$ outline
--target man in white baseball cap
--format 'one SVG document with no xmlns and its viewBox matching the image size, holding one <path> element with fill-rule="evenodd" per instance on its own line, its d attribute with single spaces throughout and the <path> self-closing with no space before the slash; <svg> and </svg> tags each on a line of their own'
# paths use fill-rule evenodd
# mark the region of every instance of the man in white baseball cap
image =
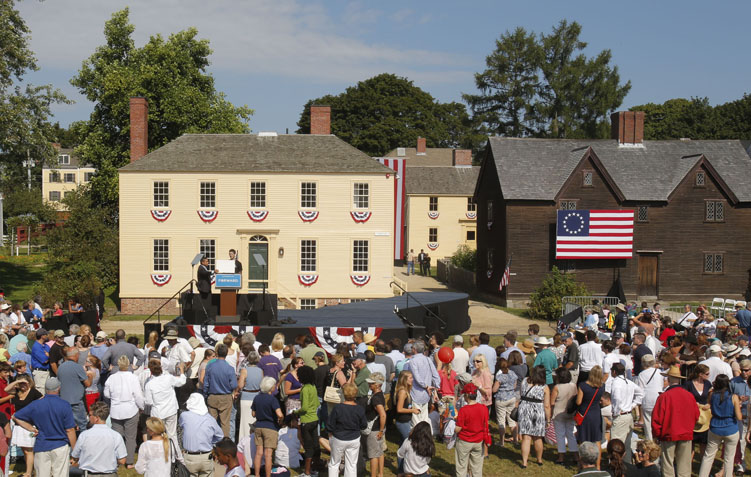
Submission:
<svg viewBox="0 0 751 477">
<path fill-rule="evenodd" d="M 722 348 L 716 344 L 709 347 L 708 352 L 710 357 L 700 363 L 709 367 L 709 381 L 714 382 L 715 378 L 720 374 L 725 374 L 729 380 L 733 378 L 732 367 L 722 359 Z"/>
</svg>

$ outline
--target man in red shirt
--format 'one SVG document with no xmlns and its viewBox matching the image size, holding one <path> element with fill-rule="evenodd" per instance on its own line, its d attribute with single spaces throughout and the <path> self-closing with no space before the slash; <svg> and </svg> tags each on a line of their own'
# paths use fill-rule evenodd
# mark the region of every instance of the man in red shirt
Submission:
<svg viewBox="0 0 751 477">
<path fill-rule="evenodd" d="M 666 375 L 670 386 L 657 398 L 652 416 L 652 429 L 654 438 L 660 441 L 662 450 L 661 455 L 661 468 L 663 477 L 691 477 L 691 460 L 693 431 L 700 414 L 698 406 L 692 394 L 680 386 L 680 371 L 678 365 L 671 367 Z"/>
<path fill-rule="evenodd" d="M 473 383 L 467 383 L 461 391 L 467 403 L 460 408 L 456 422 L 455 433 L 457 437 L 455 447 L 456 477 L 466 477 L 468 469 L 474 476 L 481 476 L 483 463 L 483 442 L 489 441 L 488 422 L 488 407 L 476 402 L 478 389 Z"/>
</svg>

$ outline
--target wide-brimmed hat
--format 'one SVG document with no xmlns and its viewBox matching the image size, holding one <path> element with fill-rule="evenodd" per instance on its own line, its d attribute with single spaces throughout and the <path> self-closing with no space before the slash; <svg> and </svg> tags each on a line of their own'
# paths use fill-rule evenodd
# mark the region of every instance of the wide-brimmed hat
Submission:
<svg viewBox="0 0 751 477">
<path fill-rule="evenodd" d="M 519 345 L 519 349 L 526 353 L 530 353 L 534 352 L 534 342 L 530 339 L 526 339 Z"/>
<path fill-rule="evenodd" d="M 367 383 L 373 384 L 377 384 L 381 385 L 385 382 L 385 378 L 382 373 L 378 372 L 375 372 L 370 375 L 366 380 Z"/>
<path fill-rule="evenodd" d="M 171 328 L 167 330 L 164 336 L 167 339 L 177 339 L 178 337 L 178 333 L 176 329 L 172 328 Z"/>
<path fill-rule="evenodd" d="M 369 344 L 377 339 L 378 338 L 374 335 L 369 333 L 365 333 L 363 337 L 363 342 L 367 344 Z"/>
<path fill-rule="evenodd" d="M 200 341 L 195 337 L 193 336 L 188 339 L 188 342 L 193 349 L 200 347 Z"/>
<path fill-rule="evenodd" d="M 621 303 L 618 303 L 615 307 L 615 308 L 624 312 L 626 312 L 627 311 L 625 305 Z"/>
<path fill-rule="evenodd" d="M 552 344 L 552 343 L 548 338 L 544 337 L 539 337 L 536 342 L 535 345 L 538 346 L 548 346 Z"/>
<path fill-rule="evenodd" d="M 725 352 L 727 358 L 728 357 L 729 358 L 738 355 L 741 351 L 743 349 L 735 345 L 730 345 Z"/>
<path fill-rule="evenodd" d="M 711 409 L 705 409 L 699 408 L 700 416 L 695 424 L 694 431 L 696 433 L 701 433 L 707 431 L 709 428 L 712 415 L 711 413 Z"/>
<path fill-rule="evenodd" d="M 676 378 L 685 379 L 685 376 L 682 376 L 680 372 L 680 367 L 677 365 L 672 365 L 674 366 L 670 366 L 669 370 L 666 372 L 662 372 L 663 376 Z"/>
</svg>

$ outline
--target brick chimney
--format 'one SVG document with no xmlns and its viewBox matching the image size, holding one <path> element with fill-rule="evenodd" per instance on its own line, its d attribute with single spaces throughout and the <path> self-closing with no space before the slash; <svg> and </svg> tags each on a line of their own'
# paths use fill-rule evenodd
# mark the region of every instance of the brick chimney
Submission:
<svg viewBox="0 0 751 477">
<path fill-rule="evenodd" d="M 612 139 L 617 139 L 620 145 L 639 145 L 643 144 L 644 120 L 645 115 L 643 111 L 622 111 L 611 114 L 611 133 Z"/>
<path fill-rule="evenodd" d="M 330 121 L 331 110 L 330 106 L 316 105 L 311 105 L 310 110 L 310 135 L 327 135 L 331 134 Z"/>
<path fill-rule="evenodd" d="M 453 166 L 472 166 L 472 159 L 471 150 L 461 149 L 453 149 Z"/>
<path fill-rule="evenodd" d="M 148 153 L 148 104 L 146 99 L 142 97 L 132 97 L 130 100 L 130 159 L 131 163 L 136 161 Z"/>
<path fill-rule="evenodd" d="M 426 153 L 426 139 L 422 137 L 418 137 L 417 139 L 417 143 L 416 152 L 418 155 L 425 155 Z"/>
</svg>

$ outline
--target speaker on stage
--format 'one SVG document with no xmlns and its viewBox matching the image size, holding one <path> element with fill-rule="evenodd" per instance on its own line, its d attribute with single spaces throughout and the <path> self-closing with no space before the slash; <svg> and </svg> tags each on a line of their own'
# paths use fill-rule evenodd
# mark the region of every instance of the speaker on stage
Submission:
<svg viewBox="0 0 751 477">
<path fill-rule="evenodd" d="M 273 313 L 269 310 L 263 311 L 265 310 L 259 310 L 251 312 L 251 323 L 258 326 L 268 326 L 273 318 Z"/>
</svg>

